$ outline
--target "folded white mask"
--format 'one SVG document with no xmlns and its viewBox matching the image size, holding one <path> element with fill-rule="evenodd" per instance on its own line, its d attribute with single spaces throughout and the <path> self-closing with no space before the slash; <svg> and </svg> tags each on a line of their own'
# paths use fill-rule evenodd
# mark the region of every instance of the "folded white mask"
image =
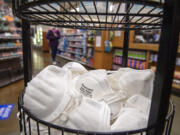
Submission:
<svg viewBox="0 0 180 135">
<path fill-rule="evenodd" d="M 118 79 L 118 84 L 120 89 L 125 91 L 126 93 L 127 91 L 127 96 L 130 97 L 136 94 L 141 94 L 146 97 L 151 98 L 152 96 L 153 85 L 154 73 L 153 71 L 149 69 L 145 70 L 141 70 L 129 69 L 130 68 L 125 69 L 121 68 L 123 69 L 119 69 L 119 71 L 118 71 L 120 75 Z"/>
<path fill-rule="evenodd" d="M 125 131 L 136 130 L 140 129 L 145 128 L 147 127 L 147 123 L 148 119 L 146 119 L 146 116 L 137 109 L 135 108 L 122 108 L 117 119 L 111 127 L 111 130 L 114 131 Z"/>
<path fill-rule="evenodd" d="M 134 69 L 128 68 L 121 68 L 117 71 L 112 71 L 108 72 L 111 73 L 107 75 L 107 78 L 110 85 L 112 89 L 116 92 L 117 92 L 121 89 L 119 85 L 119 79 L 121 76 L 123 74 L 130 71 L 134 71 Z"/>
<path fill-rule="evenodd" d="M 90 131 L 106 131 L 110 130 L 110 110 L 108 106 L 104 102 L 100 102 L 94 101 L 95 100 L 89 98 L 83 97 L 80 104 L 72 110 L 70 111 L 64 112 L 60 117 L 60 125 L 62 125 L 66 127 L 76 129 Z"/>
<path fill-rule="evenodd" d="M 116 119 L 121 109 L 124 105 L 126 98 L 125 94 L 123 94 L 125 93 L 121 91 L 117 93 L 117 92 L 112 93 L 104 96 L 100 101 L 102 101 L 102 100 L 106 103 L 107 103 L 110 109 L 111 113 L 111 120 L 112 120 Z"/>
<path fill-rule="evenodd" d="M 72 76 L 73 78 L 77 76 L 87 72 L 86 68 L 82 65 L 80 63 L 74 62 L 69 62 L 62 67 L 63 69 L 67 69 L 71 70 L 72 74 Z"/>
<path fill-rule="evenodd" d="M 52 65 L 47 67 L 42 71 L 34 78 L 29 82 L 27 88 L 26 86 L 26 91 L 24 97 L 24 106 L 29 109 L 32 113 L 40 119 L 47 121 L 52 121 L 56 119 L 64 109 L 70 100 L 71 96 L 65 92 L 68 92 L 68 82 L 70 81 L 71 75 L 70 71 L 54 66 L 53 67 Z"/>
<path fill-rule="evenodd" d="M 137 109 L 143 113 L 148 117 L 149 115 L 150 108 L 151 102 L 152 101 L 148 98 L 141 95 L 135 95 L 131 97 L 126 101 L 126 102 L 125 106 L 128 107 L 132 107 Z"/>
</svg>

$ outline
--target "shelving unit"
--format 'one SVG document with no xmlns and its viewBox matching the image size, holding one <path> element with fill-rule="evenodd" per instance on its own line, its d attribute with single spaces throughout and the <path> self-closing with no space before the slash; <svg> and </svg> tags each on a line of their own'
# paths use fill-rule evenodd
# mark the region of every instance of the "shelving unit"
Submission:
<svg viewBox="0 0 180 135">
<path fill-rule="evenodd" d="M 3 22 L 2 20 L 0 22 L 0 74 L 2 75 L 0 78 L 0 87 L 2 87 L 14 82 L 23 78 L 23 69 L 22 56 L 22 52 L 21 35 L 19 34 L 17 34 L 17 32 L 21 32 L 21 28 L 16 28 L 15 23 L 16 23 L 12 14 L 11 8 L 9 8 L 5 3 L 0 5 L 1 9 L 1 20 L 2 18 L 4 18 Z M 12 21 L 7 20 L 5 17 L 9 16 L 12 20 Z"/>
<path fill-rule="evenodd" d="M 60 55 L 57 55 L 57 56 L 70 61 L 74 61 L 79 63 L 91 69 L 94 68 L 92 66 L 88 65 L 86 64 L 88 63 L 86 63 L 72 59 L 71 58 Z M 61 62 L 62 62 L 62 61 L 61 60 Z"/>
<path fill-rule="evenodd" d="M 87 35 L 85 31 L 84 33 L 64 34 L 63 37 L 63 41 L 62 39 L 58 49 L 58 53 L 57 57 L 59 57 L 65 59 L 69 61 L 77 61 L 88 67 L 93 68 L 93 63 L 90 63 L 88 60 L 94 56 L 88 56 L 88 51 L 89 49 L 87 47 Z M 61 63 L 62 59 L 57 59 L 57 62 Z"/>
<path fill-rule="evenodd" d="M 21 48 L 22 47 L 0 47 L 0 50 L 9 50 Z"/>
<path fill-rule="evenodd" d="M 26 130 L 26 126 L 33 118 L 37 123 L 37 133 L 39 133 L 39 124 L 42 124 L 48 127 L 48 135 L 52 134 L 50 129 L 60 130 L 62 134 L 66 133 L 85 134 L 102 134 L 113 135 L 117 134 L 121 135 L 130 134 L 137 134 L 160 135 L 164 134 L 170 135 L 174 114 L 174 107 L 166 120 L 168 112 L 169 101 L 173 76 L 173 72 L 175 68 L 175 62 L 178 43 L 178 39 L 180 28 L 179 29 L 180 4 L 180 0 L 107 0 L 88 0 L 90 1 L 82 0 L 57 0 L 53 1 L 47 0 L 38 0 L 24 1 L 14 0 L 13 3 L 14 13 L 21 18 L 23 18 L 23 47 L 27 57 L 23 57 L 28 61 L 24 63 L 25 69 L 25 86 L 27 86 L 28 81 L 30 81 L 32 77 L 31 71 L 30 42 L 29 38 L 30 30 L 30 22 L 66 28 L 81 29 L 106 30 L 124 30 L 123 57 L 123 67 L 127 66 L 129 43 L 129 30 L 150 29 L 162 29 L 162 32 L 159 49 L 158 56 L 157 68 L 155 76 L 151 106 L 147 128 L 138 130 L 119 132 L 109 132 L 105 133 L 101 132 L 90 132 L 85 129 L 85 131 L 70 129 L 58 126 L 55 126 L 48 122 L 43 121 L 31 114 L 31 112 L 23 106 L 23 93 L 20 97 L 18 102 L 20 114 L 20 130 L 24 129 L 25 134 L 30 133 Z M 95 62 L 95 66 L 99 66 L 105 67 L 104 61 L 104 57 L 108 56 L 108 61 L 112 61 L 111 54 L 101 52 L 103 49 L 102 43 L 103 45 L 104 38 L 102 38 L 100 45 L 96 44 L 94 57 L 99 60 L 101 59 L 101 63 L 99 65 Z M 141 5 L 139 9 L 136 9 L 137 5 Z M 26 114 L 28 117 L 27 122 L 25 118 Z M 96 43 L 100 42 L 97 37 Z M 85 5 L 86 1 L 89 3 Z M 109 7 L 113 6 L 113 8 Z M 135 11 L 133 7 L 135 7 Z"/>
</svg>

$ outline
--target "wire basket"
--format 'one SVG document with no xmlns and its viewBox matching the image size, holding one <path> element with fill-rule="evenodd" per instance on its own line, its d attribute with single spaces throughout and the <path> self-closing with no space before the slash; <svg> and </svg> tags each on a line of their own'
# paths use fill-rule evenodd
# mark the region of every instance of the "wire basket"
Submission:
<svg viewBox="0 0 180 135">
<path fill-rule="evenodd" d="M 145 29 L 143 30 L 150 29 L 157 29 L 161 28 L 162 23 L 163 9 L 163 0 L 104 0 L 52 0 L 54 1 L 48 0 L 13 0 L 13 10 L 15 15 L 21 18 L 37 24 L 49 25 L 51 26 L 67 28 L 83 29 L 106 30 L 130 30 Z M 128 5 L 126 12 L 124 5 Z M 147 12 L 143 11 L 147 10 Z"/>
<path fill-rule="evenodd" d="M 19 95 L 18 102 L 18 107 L 19 113 L 18 118 L 19 116 L 19 122 L 21 135 L 23 134 L 24 135 L 129 135 L 134 134 L 141 135 L 145 135 L 151 131 L 155 130 L 156 126 L 156 124 L 143 129 L 139 129 L 135 130 L 120 132 L 97 132 L 78 130 L 67 128 L 60 126 L 55 125 L 51 123 L 41 120 L 32 114 L 28 109 L 23 106 L 23 96 L 25 91 L 24 91 Z M 166 118 L 164 133 L 164 135 L 170 135 L 171 130 L 175 112 L 174 106 L 172 102 L 173 101 L 170 101 L 169 108 L 169 112 Z"/>
</svg>

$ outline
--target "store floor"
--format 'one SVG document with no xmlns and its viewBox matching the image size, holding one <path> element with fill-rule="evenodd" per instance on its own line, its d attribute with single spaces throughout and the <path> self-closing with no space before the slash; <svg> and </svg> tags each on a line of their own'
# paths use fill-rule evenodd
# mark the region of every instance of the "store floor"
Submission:
<svg viewBox="0 0 180 135">
<path fill-rule="evenodd" d="M 17 112 L 17 98 L 19 94 L 19 92 L 21 92 L 24 87 L 24 81 L 22 80 L 2 88 L 0 88 L 0 104 L 15 104 L 15 106 L 9 119 L 7 120 L 0 120 L 0 135 L 20 135 L 19 130 L 19 124 L 16 116 Z M 41 53 L 40 51 L 34 50 L 33 53 L 33 74 L 37 74 L 41 69 L 50 64 L 50 57 L 48 53 Z M 176 111 L 173 126 L 171 135 L 180 135 L 179 124 L 180 126 L 180 97 L 179 97 L 172 95 L 172 98 L 176 108 L 175 107 Z"/>
</svg>

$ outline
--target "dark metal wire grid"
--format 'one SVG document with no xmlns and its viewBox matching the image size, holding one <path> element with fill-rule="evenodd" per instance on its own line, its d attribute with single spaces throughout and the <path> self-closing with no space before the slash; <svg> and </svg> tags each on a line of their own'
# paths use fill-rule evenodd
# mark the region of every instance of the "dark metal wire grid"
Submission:
<svg viewBox="0 0 180 135">
<path fill-rule="evenodd" d="M 48 25 L 67 28 L 85 29 L 104 30 L 126 30 L 147 29 L 157 29 L 161 28 L 162 22 L 163 9 L 163 5 L 162 0 L 155 2 L 151 0 L 36 0 L 32 1 L 18 0 L 13 1 L 14 14 L 21 18 L 29 21 L 35 23 Z M 125 8 L 127 4 L 131 5 L 127 9 Z M 129 17 L 128 21 L 126 18 Z"/>
</svg>

